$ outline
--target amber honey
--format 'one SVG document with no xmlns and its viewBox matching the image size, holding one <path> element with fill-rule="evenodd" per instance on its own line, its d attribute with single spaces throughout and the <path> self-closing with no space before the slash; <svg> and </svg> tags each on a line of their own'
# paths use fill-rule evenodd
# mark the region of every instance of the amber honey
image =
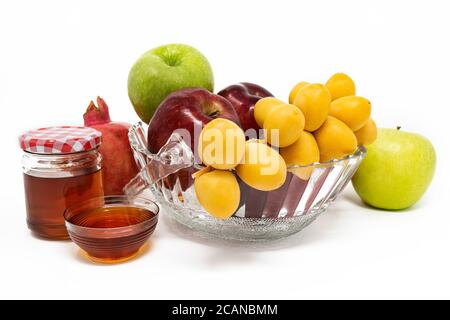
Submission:
<svg viewBox="0 0 450 320">
<path fill-rule="evenodd" d="M 70 126 L 55 126 L 51 127 L 40 128 L 27 131 L 19 136 L 19 144 L 23 151 L 22 162 L 27 218 L 28 227 L 34 235 L 48 239 L 56 240 L 69 238 L 64 219 L 64 212 L 69 206 L 94 197 L 103 196 L 103 191 L 101 169 L 101 156 L 99 149 L 101 142 L 101 132 L 89 127 Z"/>
<path fill-rule="evenodd" d="M 117 206 L 113 207 L 107 207 L 95 208 L 79 213 L 67 220 L 69 222 L 78 226 L 89 228 L 116 228 L 135 225 L 145 221 L 154 217 L 156 215 L 148 210 L 141 208 L 126 206 Z"/>
<path fill-rule="evenodd" d="M 71 238 L 79 247 L 85 251 L 90 259 L 96 262 L 109 263 L 121 262 L 132 258 L 136 256 L 156 227 L 158 210 L 157 206 L 153 203 L 143 199 L 129 199 L 125 196 L 109 196 L 90 200 L 68 209 L 65 214 L 66 224 Z"/>
<path fill-rule="evenodd" d="M 81 201 L 96 197 L 103 195 L 101 169 L 95 172 L 87 174 L 60 178 L 54 178 L 38 177 L 24 174 L 25 197 L 26 201 L 27 219 L 27 223 L 30 230 L 39 237 L 51 239 L 68 239 L 69 237 L 65 226 L 63 214 L 66 208 Z"/>
</svg>

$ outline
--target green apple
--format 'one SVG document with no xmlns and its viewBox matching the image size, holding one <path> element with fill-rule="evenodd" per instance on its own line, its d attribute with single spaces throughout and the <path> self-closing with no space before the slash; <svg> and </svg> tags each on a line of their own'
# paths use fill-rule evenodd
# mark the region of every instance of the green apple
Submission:
<svg viewBox="0 0 450 320">
<path fill-rule="evenodd" d="M 150 50 L 144 53 L 135 63 L 131 69 L 128 78 L 128 94 L 132 104 L 139 117 L 146 123 L 148 123 L 159 104 L 171 93 L 179 89 L 193 87 L 201 87 L 213 92 L 214 82 L 212 68 L 204 55 L 196 49 L 190 46 L 183 44 L 168 44 Z"/>
<path fill-rule="evenodd" d="M 417 202 L 425 192 L 432 180 L 434 174 L 436 161 L 436 154 L 433 146 L 429 140 L 419 134 L 404 132 L 400 130 L 379 128 L 376 142 L 367 147 L 367 155 L 351 181 L 357 193 L 365 203 L 378 208 L 390 210 L 398 210 L 408 208 Z"/>
</svg>

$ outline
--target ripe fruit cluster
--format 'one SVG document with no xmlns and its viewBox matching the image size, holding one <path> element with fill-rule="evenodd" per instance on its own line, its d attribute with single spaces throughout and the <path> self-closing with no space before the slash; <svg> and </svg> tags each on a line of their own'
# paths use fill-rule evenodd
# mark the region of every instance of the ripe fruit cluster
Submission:
<svg viewBox="0 0 450 320">
<path fill-rule="evenodd" d="M 324 84 L 300 82 L 291 90 L 288 103 L 273 97 L 265 97 L 256 102 L 254 109 L 254 117 L 257 124 L 264 129 L 264 140 L 253 139 L 246 141 L 244 133 L 238 125 L 231 121 L 221 118 L 214 119 L 205 126 L 200 135 L 198 147 L 199 158 L 208 167 L 196 173 L 194 185 L 197 198 L 204 209 L 216 218 L 225 219 L 233 215 L 240 203 L 240 188 L 236 175 L 245 183 L 255 189 L 263 191 L 275 190 L 282 186 L 286 180 L 287 168 L 303 180 L 309 179 L 313 168 L 306 166 L 315 162 L 323 162 L 341 158 L 354 152 L 358 145 L 368 145 L 376 139 L 377 129 L 374 121 L 370 117 L 372 104 L 366 99 L 355 95 L 355 84 L 349 76 L 337 73 Z M 272 147 L 280 148 L 278 152 Z"/>
<path fill-rule="evenodd" d="M 198 201 L 207 212 L 219 219 L 225 219 L 231 216 L 238 208 L 240 201 L 240 187 L 236 175 L 245 183 L 258 190 L 269 191 L 279 188 L 285 181 L 287 172 L 286 163 L 278 152 L 263 141 L 254 139 L 246 141 L 243 130 L 232 121 L 221 118 L 217 118 L 208 123 L 203 129 L 199 137 L 198 152 L 200 159 L 207 167 L 194 175 L 194 187 Z"/>
<path fill-rule="evenodd" d="M 365 98 L 356 95 L 356 90 L 354 82 L 347 74 L 337 73 L 328 80 L 325 85 L 317 83 L 299 82 L 292 89 L 289 95 L 289 106 L 296 106 L 304 116 L 304 130 L 293 143 L 279 144 L 281 148 L 280 152 L 288 166 L 299 165 L 306 165 L 318 161 L 323 162 L 341 158 L 354 152 L 358 145 L 368 145 L 375 141 L 377 130 L 375 123 L 370 117 L 371 111 L 371 102 Z M 273 98 L 262 98 L 255 106 L 255 118 L 260 117 L 259 121 L 264 122 L 264 114 L 269 119 L 272 111 L 281 114 L 280 109 L 283 105 L 280 100 Z M 288 137 L 284 137 L 284 131 L 279 128 L 280 141 L 285 141 L 293 136 L 292 132 Z M 309 177 L 308 170 L 303 169 L 296 173 L 304 179 Z"/>
</svg>

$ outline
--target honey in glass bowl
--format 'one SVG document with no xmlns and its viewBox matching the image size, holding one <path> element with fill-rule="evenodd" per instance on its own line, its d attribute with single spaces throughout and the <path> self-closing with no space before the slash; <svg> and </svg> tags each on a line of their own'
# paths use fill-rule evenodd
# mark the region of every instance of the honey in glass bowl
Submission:
<svg viewBox="0 0 450 320">
<path fill-rule="evenodd" d="M 144 246 L 150 236 L 155 230 L 158 219 L 159 208 L 155 203 L 148 199 L 141 196 L 136 197 L 120 196 L 108 196 L 94 198 L 75 205 L 67 209 L 64 216 L 66 221 L 66 226 L 72 240 L 86 253 L 89 258 L 95 262 L 104 263 L 116 263 L 126 261 L 135 257 L 139 254 L 140 249 Z"/>
</svg>

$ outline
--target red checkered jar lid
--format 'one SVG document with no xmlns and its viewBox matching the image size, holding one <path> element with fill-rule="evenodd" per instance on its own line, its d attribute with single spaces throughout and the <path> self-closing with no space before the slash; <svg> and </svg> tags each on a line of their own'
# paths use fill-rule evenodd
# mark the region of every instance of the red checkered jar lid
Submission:
<svg viewBox="0 0 450 320">
<path fill-rule="evenodd" d="M 41 128 L 34 130 L 27 131 L 19 137 L 20 146 L 25 151 L 40 154 L 65 154 L 82 152 L 91 150 L 98 147 L 101 143 L 101 132 L 89 127 L 67 126 L 55 126 L 53 127 Z"/>
</svg>

